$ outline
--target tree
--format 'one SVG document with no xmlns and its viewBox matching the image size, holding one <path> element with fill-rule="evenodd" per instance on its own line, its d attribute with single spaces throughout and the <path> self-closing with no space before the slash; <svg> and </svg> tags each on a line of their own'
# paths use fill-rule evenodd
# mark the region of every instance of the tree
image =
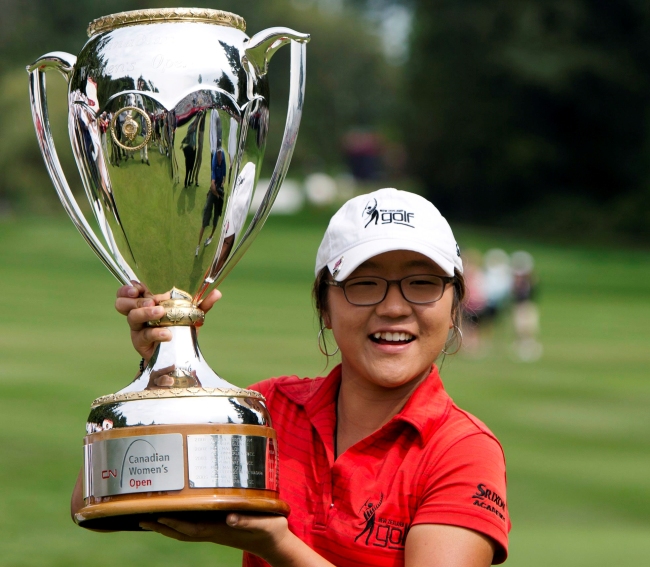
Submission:
<svg viewBox="0 0 650 567">
<path fill-rule="evenodd" d="M 601 213 L 590 218 L 605 228 L 650 233 L 650 217 L 629 203 L 649 202 L 649 176 L 647 155 L 649 138 L 648 87 L 650 80 L 650 23 L 647 5 L 636 0 L 607 3 L 590 0 L 416 0 L 410 61 L 407 67 L 409 143 L 411 165 L 439 204 L 459 218 L 474 221 L 500 221 L 508 214 L 544 207 L 550 215 L 567 206 L 578 214 L 601 207 Z"/>
</svg>

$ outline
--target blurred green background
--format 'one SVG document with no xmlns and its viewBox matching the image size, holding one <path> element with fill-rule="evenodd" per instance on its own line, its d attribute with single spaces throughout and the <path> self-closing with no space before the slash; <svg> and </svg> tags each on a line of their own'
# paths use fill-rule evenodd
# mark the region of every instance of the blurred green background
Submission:
<svg viewBox="0 0 650 567">
<path fill-rule="evenodd" d="M 650 450 L 649 326 L 650 308 L 647 293 L 650 265 L 648 253 L 545 245 L 461 227 L 456 237 L 462 243 L 483 248 L 499 245 L 507 249 L 525 244 L 535 257 L 545 285 L 540 303 L 544 356 L 536 363 L 514 362 L 509 355 L 509 328 L 497 328 L 494 350 L 479 360 L 456 355 L 443 362 L 442 379 L 457 403 L 486 421 L 504 445 L 508 466 L 508 496 L 512 521 L 510 566 L 637 566 L 646 564 L 650 551 L 648 529 Z M 85 420 L 92 398 L 124 388 L 136 372 L 138 357 L 132 352 L 124 321 L 111 307 L 116 285 L 68 221 L 23 219 L 0 224 L 0 259 L 3 269 L 0 290 L 2 381 L 0 441 L 2 445 L 0 528 L 0 564 L 9 566 L 130 565 L 238 565 L 239 553 L 202 544 L 182 544 L 149 534 L 94 534 L 76 527 L 68 517 L 69 495 L 80 464 Z M 324 372 L 325 361 L 316 348 L 316 323 L 309 297 L 314 252 L 322 235 L 324 215 L 306 212 L 294 217 L 272 217 L 253 247 L 223 284 L 224 298 L 210 315 L 200 338 L 205 357 L 222 376 L 242 386 L 269 376 L 291 373 L 310 377 Z"/>
<path fill-rule="evenodd" d="M 525 364 L 511 357 L 512 327 L 507 316 L 495 329 L 492 349 L 479 358 L 460 354 L 446 359 L 441 374 L 455 402 L 484 420 L 503 442 L 508 462 L 509 504 L 513 524 L 509 566 L 644 566 L 650 554 L 650 372 L 650 251 L 649 115 L 650 25 L 647 4 L 631 0 L 608 3 L 584 0 L 452 1 L 326 0 L 226 0 L 192 4 L 231 10 L 247 18 L 249 34 L 275 24 L 310 32 L 305 116 L 289 176 L 299 183 L 315 172 L 326 172 L 351 194 L 390 185 L 426 193 L 452 221 L 461 248 L 527 250 L 534 256 L 542 290 L 539 300 L 543 357 Z M 124 387 L 138 366 L 124 323 L 111 306 L 117 286 L 62 213 L 39 154 L 29 114 L 25 65 L 48 50 L 80 51 L 89 20 L 116 11 L 174 4 L 168 2 L 86 1 L 79 3 L 7 0 L 0 26 L 0 267 L 0 385 L 0 440 L 3 446 L 0 473 L 0 566 L 135 565 L 239 565 L 240 553 L 224 548 L 167 541 L 153 534 L 94 534 L 75 527 L 68 517 L 69 495 L 80 464 L 85 420 L 91 399 Z M 316 345 L 317 328 L 309 297 L 315 253 L 334 203 L 306 206 L 293 216 L 272 216 L 255 244 L 222 286 L 224 297 L 200 333 L 204 355 L 221 375 L 242 386 L 269 376 L 293 373 L 310 377 L 327 371 Z M 277 153 L 286 97 L 288 55 L 281 50 L 271 64 L 273 101 L 267 175 Z M 64 85 L 54 76 L 48 83 L 52 120 L 60 154 L 74 190 L 81 191 L 66 139 Z"/>
</svg>

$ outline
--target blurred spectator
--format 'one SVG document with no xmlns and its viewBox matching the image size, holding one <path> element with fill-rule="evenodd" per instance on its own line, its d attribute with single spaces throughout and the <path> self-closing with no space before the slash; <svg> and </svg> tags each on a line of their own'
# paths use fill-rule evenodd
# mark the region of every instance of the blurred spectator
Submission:
<svg viewBox="0 0 650 567">
<path fill-rule="evenodd" d="M 485 254 L 482 269 L 481 254 L 476 250 L 468 250 L 463 256 L 468 297 L 464 314 L 463 343 L 466 353 L 470 355 L 480 355 L 490 348 L 493 338 L 495 324 L 501 319 L 504 312 L 512 309 L 512 322 L 515 338 L 512 349 L 517 359 L 524 361 L 534 361 L 539 359 L 542 353 L 542 344 L 538 341 L 539 327 L 539 312 L 533 300 L 537 289 L 537 279 L 533 271 L 534 263 L 532 256 L 525 251 L 517 251 L 510 256 L 501 249 L 492 249 Z"/>
<path fill-rule="evenodd" d="M 383 173 L 382 155 L 384 151 L 383 146 L 383 141 L 378 134 L 371 132 L 354 130 L 347 133 L 343 140 L 343 148 L 349 168 L 356 179 L 367 181 L 379 179 Z"/>
<path fill-rule="evenodd" d="M 480 336 L 480 325 L 486 314 L 487 300 L 485 291 L 485 279 L 482 267 L 482 257 L 480 251 L 473 249 L 469 249 L 463 255 L 463 261 L 464 273 L 467 290 L 467 298 L 463 315 L 463 347 L 466 353 L 474 355 L 480 354 L 481 345 Z"/>
<path fill-rule="evenodd" d="M 319 206 L 326 206 L 332 204 L 335 200 L 337 196 L 337 185 L 335 180 L 330 176 L 324 173 L 314 173 L 307 176 L 304 181 L 306 196 L 310 203 Z"/>
<path fill-rule="evenodd" d="M 491 249 L 484 256 L 485 270 L 486 319 L 493 323 L 500 315 L 509 302 L 512 286 L 512 275 L 509 256 L 506 252 L 500 249 Z"/>
<path fill-rule="evenodd" d="M 533 301 L 537 291 L 537 281 L 533 270 L 534 266 L 534 260 L 528 252 L 518 251 L 512 254 L 511 262 L 513 277 L 512 295 L 513 299 L 513 324 L 516 337 L 513 345 L 516 356 L 523 361 L 536 361 L 542 356 L 542 344 L 538 341 L 539 327 L 539 313 L 536 305 Z"/>
</svg>

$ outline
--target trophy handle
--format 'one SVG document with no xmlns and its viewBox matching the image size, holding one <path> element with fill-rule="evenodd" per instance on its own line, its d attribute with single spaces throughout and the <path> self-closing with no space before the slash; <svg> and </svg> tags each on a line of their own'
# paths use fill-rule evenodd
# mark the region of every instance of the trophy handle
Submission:
<svg viewBox="0 0 650 567">
<path fill-rule="evenodd" d="M 245 233 L 233 252 L 215 277 L 206 279 L 194 298 L 195 303 L 199 302 L 206 290 L 214 283 L 218 285 L 244 254 L 263 226 L 269 214 L 274 201 L 286 176 L 296 142 L 303 109 L 306 74 L 306 44 L 310 39 L 310 35 L 297 32 L 288 28 L 274 27 L 255 34 L 248 42 L 242 60 L 250 65 L 252 75 L 262 76 L 267 73 L 269 60 L 281 46 L 291 43 L 290 91 L 288 101 L 288 110 L 280 152 L 267 190 L 261 204 L 247 228 Z"/>
<path fill-rule="evenodd" d="M 78 205 L 65 177 L 54 144 L 49 121 L 47 102 L 45 73 L 50 70 L 57 70 L 65 79 L 69 83 L 76 61 L 76 56 L 65 52 L 51 52 L 44 55 L 27 67 L 29 77 L 31 110 L 39 146 L 47 169 L 63 206 L 79 232 L 100 259 L 117 279 L 123 284 L 130 285 L 130 278 L 115 262 L 98 239 L 86 220 Z"/>
</svg>

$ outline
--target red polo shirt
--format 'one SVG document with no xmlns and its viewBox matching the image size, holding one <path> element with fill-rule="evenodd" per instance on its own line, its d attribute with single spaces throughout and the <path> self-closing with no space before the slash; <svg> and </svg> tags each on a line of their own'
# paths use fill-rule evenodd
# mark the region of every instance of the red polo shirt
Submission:
<svg viewBox="0 0 650 567">
<path fill-rule="evenodd" d="M 510 526 L 505 498 L 506 482 L 504 454 L 498 440 L 479 420 L 458 408 L 444 390 L 436 367 L 415 391 L 400 412 L 379 430 L 351 447 L 335 460 L 334 445 L 336 402 L 341 376 L 339 365 L 326 378 L 302 379 L 295 376 L 269 379 L 251 387 L 265 396 L 278 437 L 280 465 L 280 496 L 292 507 L 288 520 L 290 530 L 326 559 L 338 567 L 393 567 L 404 564 L 404 547 L 409 527 L 419 524 L 446 524 L 468 528 L 489 536 L 498 544 L 493 563 L 503 563 L 507 554 L 507 536 Z M 268 565 L 256 556 L 244 553 L 244 567 L 260 567 Z"/>
</svg>

